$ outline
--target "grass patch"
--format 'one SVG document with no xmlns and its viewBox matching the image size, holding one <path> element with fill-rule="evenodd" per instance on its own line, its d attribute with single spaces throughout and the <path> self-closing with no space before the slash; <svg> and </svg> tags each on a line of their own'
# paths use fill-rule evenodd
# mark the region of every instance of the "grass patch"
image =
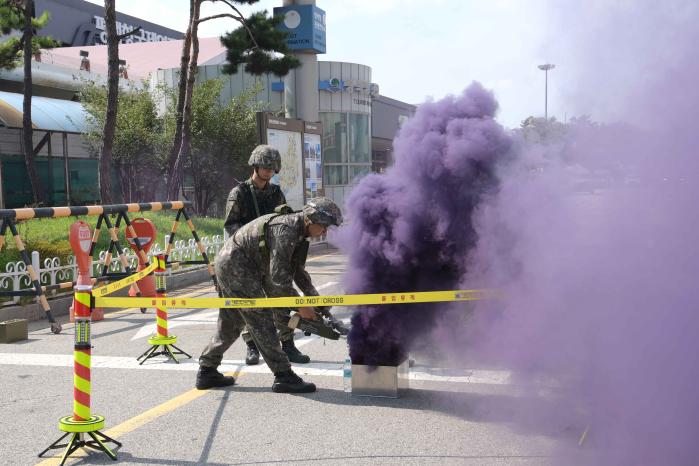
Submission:
<svg viewBox="0 0 699 466">
<path fill-rule="evenodd" d="M 84 220 L 94 232 L 98 216 L 79 216 L 77 217 L 47 218 L 33 219 L 17 222 L 17 229 L 29 253 L 35 250 L 39 252 L 43 262 L 44 258 L 59 257 L 64 265 L 72 254 L 68 238 L 69 227 L 77 220 Z M 160 212 L 136 212 L 129 215 L 130 220 L 139 217 L 144 217 L 152 221 L 156 227 L 157 237 L 155 241 L 164 247 L 164 237 L 170 233 L 177 211 Z M 219 235 L 223 235 L 223 219 L 215 218 L 200 218 L 194 217 L 193 222 L 199 237 Z M 0 253 L 0 271 L 4 272 L 7 263 L 22 260 L 8 229 L 4 248 Z M 103 222 L 96 251 L 102 251 L 107 249 L 109 245 L 109 234 Z M 188 239 L 192 237 L 182 215 L 180 221 L 175 239 Z M 124 234 L 125 228 L 123 220 L 119 232 L 119 239 L 121 247 L 127 247 Z M 111 223 L 115 223 L 114 217 Z M 93 256 L 97 257 L 98 253 Z"/>
</svg>

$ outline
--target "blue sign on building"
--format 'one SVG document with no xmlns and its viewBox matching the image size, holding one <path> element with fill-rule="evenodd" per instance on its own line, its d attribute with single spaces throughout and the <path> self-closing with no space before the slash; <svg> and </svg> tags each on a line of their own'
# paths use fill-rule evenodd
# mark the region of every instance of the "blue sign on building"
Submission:
<svg viewBox="0 0 699 466">
<path fill-rule="evenodd" d="M 313 5 L 294 5 L 283 7 L 277 7 L 273 9 L 274 16 L 283 16 L 283 20 L 277 28 L 289 33 L 287 37 L 287 45 L 292 50 L 311 50 L 321 53 L 326 53 L 326 15 L 325 11 Z"/>
</svg>

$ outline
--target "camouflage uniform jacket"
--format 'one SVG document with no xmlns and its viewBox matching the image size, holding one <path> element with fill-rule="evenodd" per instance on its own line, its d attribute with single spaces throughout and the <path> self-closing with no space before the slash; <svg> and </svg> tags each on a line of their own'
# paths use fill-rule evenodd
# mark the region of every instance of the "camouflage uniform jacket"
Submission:
<svg viewBox="0 0 699 466">
<path fill-rule="evenodd" d="M 266 296 L 270 297 L 291 296 L 299 296 L 293 285 L 295 283 L 304 294 L 317 296 L 318 294 L 305 267 L 309 244 L 305 234 L 304 214 L 299 212 L 274 217 L 270 220 L 266 217 L 257 219 L 245 225 L 226 241 L 223 248 L 216 257 L 216 273 L 227 289 L 244 292 L 241 288 L 246 288 L 248 283 L 262 283 Z M 260 225 L 268 221 L 265 233 L 266 248 L 260 248 Z"/>
<path fill-rule="evenodd" d="M 251 178 L 231 189 L 228 197 L 226 207 L 226 218 L 224 227 L 229 236 L 233 236 L 238 229 L 258 217 L 266 214 L 273 213 L 275 208 L 280 205 L 286 203 L 285 197 L 280 187 L 271 183 L 267 183 L 263 189 L 257 188 Z M 256 211 L 252 196 L 255 196 L 259 210 L 259 215 Z"/>
</svg>

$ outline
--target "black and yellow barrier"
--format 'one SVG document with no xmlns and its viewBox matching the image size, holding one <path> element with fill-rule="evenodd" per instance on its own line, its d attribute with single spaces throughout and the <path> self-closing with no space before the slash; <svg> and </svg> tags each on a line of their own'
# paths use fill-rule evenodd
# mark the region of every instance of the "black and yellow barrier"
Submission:
<svg viewBox="0 0 699 466">
<path fill-rule="evenodd" d="M 6 233 L 8 229 L 14 238 L 16 245 L 29 274 L 33 290 L 0 291 L 0 296 L 35 296 L 45 312 L 53 333 L 61 333 L 61 326 L 53 316 L 45 292 L 53 290 L 68 289 L 76 285 L 75 281 L 46 286 L 41 286 L 39 272 L 34 269 L 22 239 L 17 230 L 16 222 L 38 218 L 98 215 L 98 218 L 90 246 L 89 255 L 91 261 L 103 224 L 107 227 L 110 237 L 110 243 L 102 265 L 101 275 L 93 278 L 95 283 L 116 280 L 129 276 L 133 273 L 118 239 L 117 233 L 123 222 L 134 241 L 137 253 L 145 265 L 149 265 L 146 255 L 131 224 L 128 214 L 136 212 L 171 210 L 177 211 L 164 256 L 166 262 L 172 250 L 180 218 L 184 218 L 202 256 L 202 260 L 185 262 L 206 264 L 211 279 L 216 286 L 214 270 L 205 249 L 200 240 L 187 209 L 192 207 L 189 201 L 175 201 L 171 202 L 156 202 L 107 205 L 6 209 L 0 209 L 0 251 L 4 245 Z M 109 265 L 115 252 L 125 272 L 119 273 L 109 273 Z M 134 287 L 138 298 L 140 294 L 136 283 L 137 279 L 128 284 Z M 147 306 L 140 306 L 144 313 Z M 111 216 L 117 217 L 113 223 Z"/>
</svg>

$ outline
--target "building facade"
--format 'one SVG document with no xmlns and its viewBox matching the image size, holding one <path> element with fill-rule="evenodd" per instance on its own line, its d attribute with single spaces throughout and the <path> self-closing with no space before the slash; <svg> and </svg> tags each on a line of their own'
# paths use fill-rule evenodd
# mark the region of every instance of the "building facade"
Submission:
<svg viewBox="0 0 699 466">
<path fill-rule="evenodd" d="M 318 65 L 319 87 L 318 93 L 319 105 L 319 118 L 323 128 L 323 135 L 322 139 L 325 194 L 342 205 L 352 186 L 359 178 L 371 171 L 371 123 L 372 115 L 371 101 L 372 97 L 371 68 L 365 65 L 353 63 L 320 61 Z"/>
<path fill-rule="evenodd" d="M 406 120 L 413 116 L 416 110 L 416 106 L 409 104 L 385 96 L 377 95 L 372 99 L 372 138 L 371 142 L 372 152 L 372 172 L 383 173 L 387 167 L 393 163 L 393 141 L 401 126 Z"/>
<path fill-rule="evenodd" d="M 271 75 L 253 76 L 241 71 L 233 75 L 224 74 L 225 50 L 217 38 L 201 39 L 197 82 L 216 78 L 224 83 L 218 100 L 225 105 L 235 96 L 257 83 L 263 86 L 257 98 L 269 112 L 294 118 L 296 109 L 318 108 L 309 115 L 322 125 L 320 175 L 325 195 L 343 205 L 352 188 L 361 177 L 373 171 L 382 172 L 392 161 L 392 141 L 401 123 L 415 112 L 414 106 L 379 95 L 379 86 L 372 82 L 372 69 L 367 65 L 344 62 L 307 60 L 303 66 L 312 66 L 315 70 L 296 69 L 283 79 Z M 100 46 L 103 42 L 103 7 L 80 0 L 36 0 L 36 15 L 49 10 L 53 18 L 41 32 L 62 42 L 66 47 L 43 52 L 33 64 L 35 96 L 49 98 L 40 105 L 57 107 L 56 117 L 61 121 L 59 125 L 36 124 L 35 143 L 40 174 L 49 186 L 49 201 L 55 205 L 97 201 L 97 189 L 81 193 L 70 186 L 80 184 L 78 180 L 96 178 L 97 160 L 89 154 L 80 136 L 85 124 L 71 126 L 65 122 L 79 121 L 69 115 L 79 103 L 70 101 L 70 106 L 60 105 L 60 100 L 75 100 L 80 79 L 103 80 L 106 74 L 106 47 Z M 131 31 L 136 25 L 144 28 L 120 47 L 120 58 L 125 59 L 134 83 L 148 77 L 153 90 L 160 85 L 177 87 L 182 33 L 117 12 L 120 33 Z M 21 105 L 15 105 L 13 110 L 0 115 L 0 181 L 4 195 L 0 199 L 1 207 L 19 207 L 31 201 L 31 191 L 22 188 L 26 173 L 23 168 L 20 126 L 13 112 L 18 112 L 21 122 Z M 0 102 L 16 102 L 21 95 L 22 69 L 0 72 L 0 91 L 6 91 Z M 313 5 L 314 33 L 325 26 L 324 12 Z M 81 62 L 88 55 L 92 69 L 82 70 Z M 312 75 L 314 83 L 304 82 Z M 127 79 L 123 79 L 122 88 L 126 88 Z"/>
<path fill-rule="evenodd" d="M 99 5 L 81 0 L 35 0 L 35 17 L 40 16 L 45 11 L 49 11 L 50 19 L 47 25 L 38 32 L 42 35 L 49 36 L 67 46 L 78 46 L 101 45 L 106 44 L 106 37 L 104 13 L 104 7 Z M 138 32 L 123 39 L 122 43 L 130 43 L 153 42 L 183 39 L 184 33 L 168 28 L 116 11 L 117 33 L 122 34 L 132 31 L 140 26 L 142 28 Z"/>
<path fill-rule="evenodd" d="M 323 171 L 324 194 L 342 205 L 352 186 L 359 178 L 372 171 L 372 100 L 376 95 L 378 87 L 371 83 L 371 67 L 355 63 L 318 61 L 318 79 L 316 97 L 318 101 L 319 121 L 322 125 Z M 285 82 L 271 75 L 257 77 L 240 71 L 234 75 L 223 74 L 223 64 L 208 64 L 199 67 L 197 80 L 218 79 L 224 82 L 219 101 L 224 104 L 241 92 L 257 83 L 262 83 L 262 90 L 258 97 L 266 106 L 267 111 L 274 113 L 285 113 L 285 108 L 296 107 L 296 102 L 284 101 L 290 98 L 297 98 L 298 94 L 284 92 Z M 179 69 L 171 68 L 154 72 L 152 85 L 177 86 Z"/>
</svg>

